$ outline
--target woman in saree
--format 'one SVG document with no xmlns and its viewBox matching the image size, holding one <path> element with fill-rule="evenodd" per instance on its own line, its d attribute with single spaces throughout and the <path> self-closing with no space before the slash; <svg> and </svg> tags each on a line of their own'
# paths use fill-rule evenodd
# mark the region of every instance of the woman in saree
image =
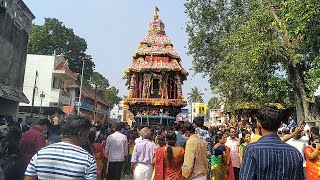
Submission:
<svg viewBox="0 0 320 180">
<path fill-rule="evenodd" d="M 240 162 L 240 166 L 242 164 L 243 156 L 244 153 L 247 145 L 250 143 L 251 139 L 251 133 L 249 131 L 245 130 L 242 133 L 242 137 L 244 138 L 241 138 L 241 142 L 239 143 L 241 143 L 239 147 Z"/>
<path fill-rule="evenodd" d="M 184 157 L 184 149 L 175 145 L 177 140 L 176 133 L 173 131 L 169 131 L 166 136 L 166 146 L 157 148 L 155 152 L 154 162 L 155 172 L 154 180 L 179 180 L 182 178 L 182 174 L 181 167 L 183 163 Z"/>
<path fill-rule="evenodd" d="M 226 149 L 226 163 L 228 168 L 227 171 L 227 178 L 225 179 L 229 180 L 233 180 L 235 179 L 234 175 L 234 171 L 231 159 L 231 152 L 230 148 L 225 145 L 226 140 L 225 142 L 223 144 Z M 229 130 L 225 130 L 225 133 L 222 135 L 226 138 L 227 140 L 227 138 L 229 135 Z"/>
<path fill-rule="evenodd" d="M 97 143 L 95 143 L 96 132 L 94 131 L 89 131 L 88 138 L 88 142 L 93 153 L 93 155 L 96 161 L 97 167 L 97 180 L 99 180 L 103 179 L 104 173 L 102 172 L 105 172 L 107 164 L 107 158 L 108 158 L 107 154 L 102 145 L 103 144 Z"/>
<path fill-rule="evenodd" d="M 319 136 L 315 135 L 311 135 L 309 139 L 309 146 L 306 146 L 304 150 L 304 153 L 306 161 L 306 180 L 320 180 L 320 143 Z"/>
<path fill-rule="evenodd" d="M 226 137 L 222 134 L 222 132 L 216 134 L 214 149 L 214 152 L 212 156 L 211 157 L 211 180 L 225 180 L 227 179 L 228 171 L 228 159 L 226 146 L 224 145 L 226 141 Z"/>
</svg>

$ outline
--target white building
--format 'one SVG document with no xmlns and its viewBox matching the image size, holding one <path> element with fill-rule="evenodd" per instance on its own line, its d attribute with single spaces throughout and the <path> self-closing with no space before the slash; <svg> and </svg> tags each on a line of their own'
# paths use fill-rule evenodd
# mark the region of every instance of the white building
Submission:
<svg viewBox="0 0 320 180">
<path fill-rule="evenodd" d="M 124 121 L 124 106 L 123 101 L 124 100 L 120 101 L 118 105 L 114 105 L 114 106 L 111 110 L 110 114 L 110 118 L 115 122 L 120 122 Z"/>
<path fill-rule="evenodd" d="M 210 109 L 209 114 L 209 122 L 215 125 L 219 125 L 223 123 L 223 111 L 222 113 L 221 109 Z"/>
<path fill-rule="evenodd" d="M 40 109 L 40 105 L 44 115 L 62 114 L 63 106 L 69 106 L 72 100 L 67 88 L 67 87 L 71 85 L 75 85 L 76 76 L 73 73 L 68 67 L 68 64 L 63 56 L 59 55 L 36 55 L 28 54 L 27 57 L 25 72 L 24 81 L 23 91 L 27 97 L 30 101 L 30 104 L 20 103 L 20 112 L 30 113 L 31 109 L 33 94 L 33 90 L 36 78 L 36 84 L 34 100 L 34 106 L 33 113 L 39 114 Z"/>
</svg>

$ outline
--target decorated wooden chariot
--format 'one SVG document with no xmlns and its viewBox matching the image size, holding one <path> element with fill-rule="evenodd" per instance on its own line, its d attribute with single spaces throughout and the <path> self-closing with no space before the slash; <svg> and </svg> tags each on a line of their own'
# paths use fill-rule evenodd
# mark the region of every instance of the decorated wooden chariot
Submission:
<svg viewBox="0 0 320 180">
<path fill-rule="evenodd" d="M 155 124 L 170 125 L 176 121 L 176 116 L 181 112 L 181 108 L 186 106 L 187 104 L 182 94 L 182 84 L 186 79 L 189 73 L 181 66 L 181 58 L 176 52 L 172 43 L 165 32 L 165 25 L 158 15 L 158 8 L 155 8 L 154 17 L 150 23 L 148 33 L 140 43 L 138 50 L 133 54 L 133 61 L 129 68 L 125 70 L 125 75 L 129 89 L 128 97 L 124 99 L 124 103 L 134 116 L 135 122 L 139 125 L 157 125 Z"/>
</svg>

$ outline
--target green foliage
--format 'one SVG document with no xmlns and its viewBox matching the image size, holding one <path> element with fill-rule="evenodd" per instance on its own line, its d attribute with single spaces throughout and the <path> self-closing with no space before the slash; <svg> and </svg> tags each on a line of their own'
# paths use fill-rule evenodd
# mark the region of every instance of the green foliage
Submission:
<svg viewBox="0 0 320 180">
<path fill-rule="evenodd" d="M 218 97 L 212 97 L 208 102 L 208 109 L 220 109 L 220 102 L 221 102 Z"/>
<path fill-rule="evenodd" d="M 110 86 L 109 81 L 108 79 L 107 79 L 102 75 L 98 72 L 94 71 L 96 72 L 93 72 L 89 80 L 89 84 L 96 84 L 98 85 L 100 89 L 105 89 L 109 87 Z"/>
<path fill-rule="evenodd" d="M 314 92 L 311 90 L 317 89 L 320 84 L 320 58 L 318 57 L 316 61 L 315 66 L 309 69 L 308 70 L 306 73 L 307 78 L 306 82 L 306 88 L 312 92 Z M 310 93 L 310 96 L 309 101 L 314 102 L 315 98 L 314 97 L 314 93 Z"/>
<path fill-rule="evenodd" d="M 100 93 L 112 106 L 119 103 L 122 99 L 123 98 L 118 97 L 119 90 L 112 86 L 113 87 L 110 87 L 109 80 L 107 79 L 102 75 L 98 72 L 93 72 L 92 76 L 90 77 L 89 84 L 93 87 L 91 88 L 95 88 L 95 85 L 97 85 Z"/>
<path fill-rule="evenodd" d="M 187 96 L 188 94 L 187 101 L 190 103 L 203 103 L 203 98 L 201 97 L 205 94 L 200 91 L 202 90 L 200 90 L 196 87 L 193 88 L 191 88 L 191 92 L 188 93 Z"/>
<path fill-rule="evenodd" d="M 314 0 L 299 1 L 293 0 L 273 0 L 269 1 L 251 0 L 187 0 L 185 4 L 186 12 L 190 19 L 187 25 L 187 32 L 189 36 L 189 53 L 194 57 L 193 67 L 195 71 L 209 76 L 212 89 L 228 99 L 228 103 L 233 105 L 245 102 L 251 102 L 260 104 L 271 103 L 281 103 L 288 107 L 296 103 L 302 103 L 294 99 L 293 92 L 298 93 L 304 102 L 311 97 L 318 83 L 317 75 L 319 67 L 316 62 L 319 57 L 320 41 L 320 1 Z"/>
<path fill-rule="evenodd" d="M 33 24 L 30 35 L 30 40 L 28 50 L 28 54 L 51 55 L 56 51 L 56 54 L 63 54 L 68 61 L 70 69 L 74 72 L 81 73 L 82 65 L 82 61 L 86 56 L 85 52 L 87 48 L 87 44 L 84 39 L 76 35 L 72 29 L 64 26 L 62 22 L 57 19 L 53 18 L 45 18 L 45 23 L 42 25 L 37 25 Z M 94 68 L 94 63 L 91 59 L 85 61 L 84 75 L 84 79 L 87 81 L 93 72 Z"/>
<path fill-rule="evenodd" d="M 71 28 L 67 28 L 62 22 L 57 19 L 53 18 L 45 18 L 45 23 L 42 25 L 33 25 L 31 30 L 29 46 L 28 53 L 34 54 L 49 55 L 53 54 L 55 50 L 56 54 L 63 54 L 68 61 L 70 69 L 74 72 L 80 73 L 82 68 L 82 62 L 85 58 L 84 76 L 84 80 L 87 85 L 91 85 L 92 89 L 96 87 L 93 85 L 98 85 L 100 93 L 102 93 L 103 96 L 111 105 L 118 104 L 121 99 L 118 95 L 119 90 L 114 87 L 110 87 L 109 81 L 104 76 L 97 72 L 94 72 L 94 62 L 90 59 L 85 59 L 86 55 L 87 44 L 85 40 L 81 37 L 77 36 Z"/>
<path fill-rule="evenodd" d="M 122 99 L 122 98 L 117 96 L 119 91 L 118 89 L 113 86 L 109 88 L 108 88 L 103 91 L 105 96 L 105 97 L 111 105 L 114 105 L 119 103 Z"/>
</svg>

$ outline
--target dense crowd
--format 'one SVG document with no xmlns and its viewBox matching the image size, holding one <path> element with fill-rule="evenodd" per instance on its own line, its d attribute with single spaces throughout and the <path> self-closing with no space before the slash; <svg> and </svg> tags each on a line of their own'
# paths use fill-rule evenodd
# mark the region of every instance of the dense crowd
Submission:
<svg viewBox="0 0 320 180">
<path fill-rule="evenodd" d="M 162 109 L 159 110 L 154 108 L 149 109 L 151 110 L 140 110 L 137 112 L 137 116 L 158 116 L 163 115 L 168 116 L 169 114 L 169 113 L 166 109 L 165 111 Z"/>
<path fill-rule="evenodd" d="M 69 117 L 61 124 L 45 119 L 37 119 L 34 125 L 22 125 L 20 120 L 16 122 L 11 118 L 6 118 L 6 123 L 2 123 L 0 127 L 1 156 L 0 163 L 0 179 L 12 180 L 27 179 L 97 179 L 118 180 L 125 176 L 138 180 L 178 180 L 183 179 L 210 180 L 227 180 L 274 179 L 315 180 L 320 179 L 320 156 L 319 127 L 306 128 L 303 124 L 299 126 L 291 121 L 288 126 L 283 124 L 280 111 L 273 107 L 266 106 L 258 110 L 255 123 L 243 121 L 238 123 L 213 127 L 205 127 L 203 117 L 195 117 L 192 123 L 188 122 L 181 122 L 169 127 L 159 125 L 146 127 L 140 126 L 130 126 L 123 122 L 115 124 L 103 124 L 99 122 L 93 126 L 89 120 L 80 116 Z"/>
</svg>

